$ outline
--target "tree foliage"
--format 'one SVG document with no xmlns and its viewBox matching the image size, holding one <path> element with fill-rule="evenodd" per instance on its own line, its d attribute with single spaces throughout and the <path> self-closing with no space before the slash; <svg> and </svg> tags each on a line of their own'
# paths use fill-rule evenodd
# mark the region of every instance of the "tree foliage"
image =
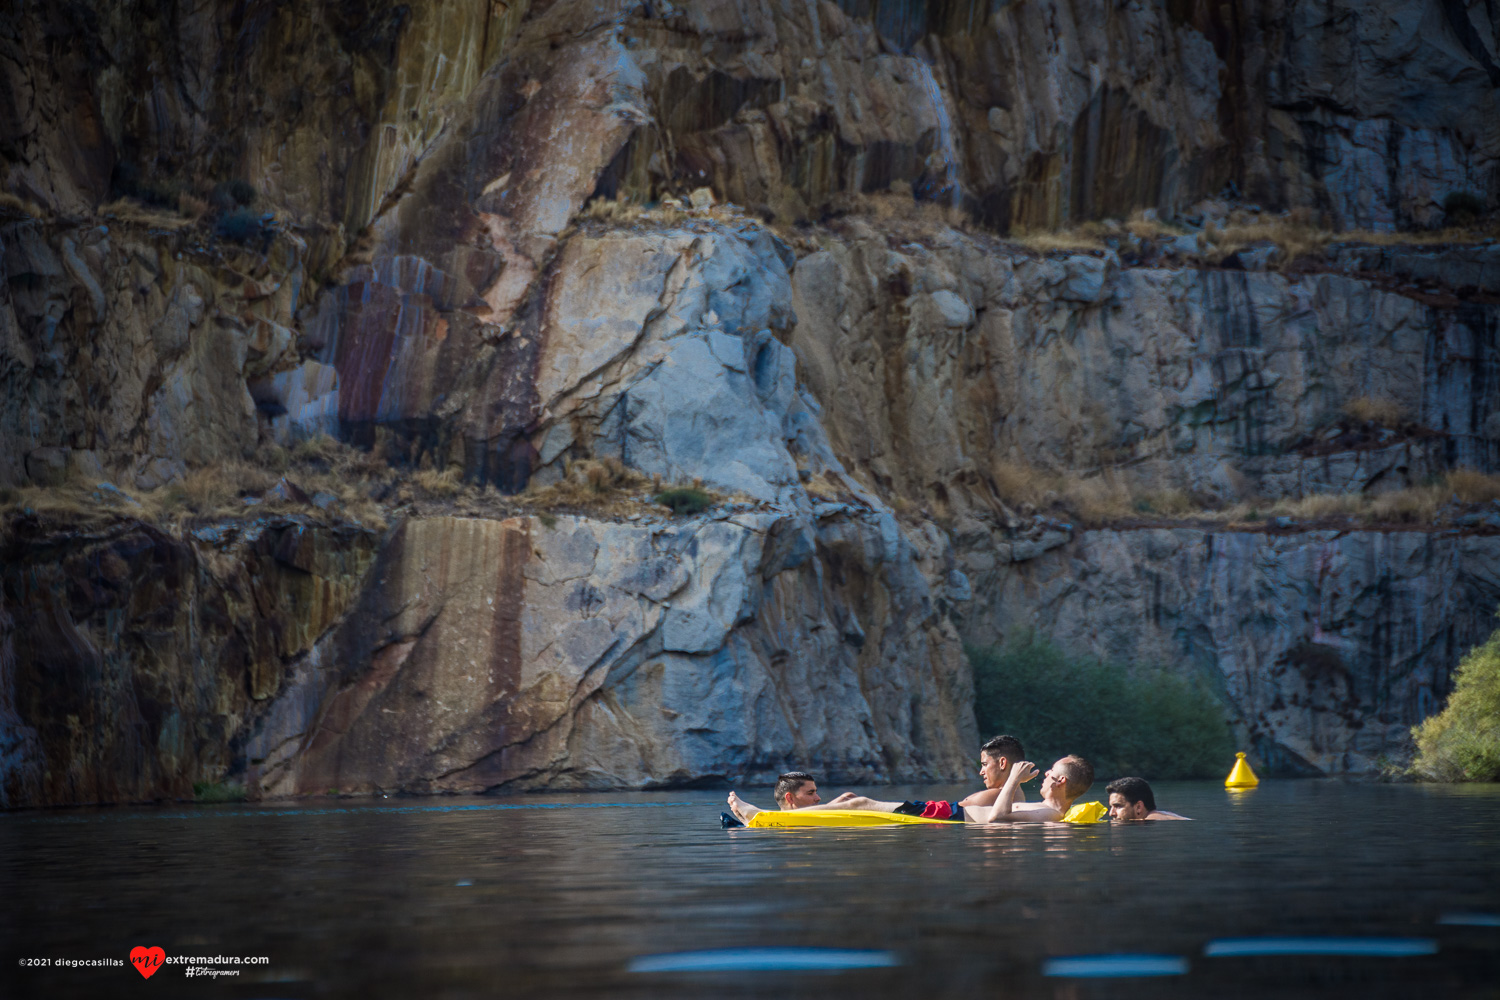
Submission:
<svg viewBox="0 0 1500 1000">
<path fill-rule="evenodd" d="M 1417 776 L 1438 781 L 1500 781 L 1500 630 L 1496 630 L 1483 645 L 1472 649 L 1459 665 L 1455 677 L 1455 687 L 1444 710 L 1412 730 L 1419 751 L 1410 769 Z"/>
<path fill-rule="evenodd" d="M 1004 648 L 968 648 L 975 675 L 977 717 L 983 738 L 1006 732 L 1021 739 L 1031 759 L 1045 765 L 1068 753 L 1080 754 L 1092 761 L 1101 781 L 1129 774 L 1157 780 L 1222 776 L 1233 761 L 1232 739 L 1223 704 L 1200 684 L 1154 667 L 1113 664 L 1091 658 L 1068 657 L 1057 646 L 1031 634 Z"/>
</svg>

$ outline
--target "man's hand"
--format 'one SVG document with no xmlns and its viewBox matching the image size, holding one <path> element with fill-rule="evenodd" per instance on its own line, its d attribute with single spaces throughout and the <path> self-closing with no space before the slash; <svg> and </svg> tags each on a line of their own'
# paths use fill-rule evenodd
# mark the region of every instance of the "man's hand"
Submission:
<svg viewBox="0 0 1500 1000">
<path fill-rule="evenodd" d="M 855 793 L 845 791 L 834 798 L 828 805 L 832 805 L 848 801 L 857 797 Z"/>
<path fill-rule="evenodd" d="M 1011 780 L 1018 784 L 1024 783 L 1033 780 L 1040 775 L 1035 763 L 1027 761 L 1022 761 L 1014 764 Z"/>
</svg>

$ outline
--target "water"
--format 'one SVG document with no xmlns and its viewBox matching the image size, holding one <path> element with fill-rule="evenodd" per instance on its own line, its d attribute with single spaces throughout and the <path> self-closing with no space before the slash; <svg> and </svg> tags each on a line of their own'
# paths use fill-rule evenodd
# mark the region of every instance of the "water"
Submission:
<svg viewBox="0 0 1500 1000">
<path fill-rule="evenodd" d="M 325 800 L 300 806 L 125 808 L 0 814 L 0 996 L 455 997 L 683 996 L 954 997 L 1258 996 L 1493 997 L 1500 948 L 1500 788 L 1349 785 L 1326 782 L 1269 782 L 1246 795 L 1203 784 L 1161 785 L 1158 802 L 1197 821 L 1082 828 L 903 827 L 857 830 L 720 830 L 716 821 L 724 793 L 704 791 L 479 799 Z M 205 983 L 166 965 L 146 984 L 134 969 L 20 969 L 19 958 L 125 958 L 135 945 L 160 945 L 169 954 L 267 955 L 271 965 Z M 875 789 L 950 796 L 961 788 Z"/>
</svg>

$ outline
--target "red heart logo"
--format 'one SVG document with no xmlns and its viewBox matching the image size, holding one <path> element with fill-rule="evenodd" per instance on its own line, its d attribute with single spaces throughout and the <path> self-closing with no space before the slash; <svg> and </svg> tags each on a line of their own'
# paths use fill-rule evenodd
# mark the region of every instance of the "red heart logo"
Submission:
<svg viewBox="0 0 1500 1000">
<path fill-rule="evenodd" d="M 150 978 L 163 964 L 165 957 L 164 949 L 160 947 L 153 947 L 135 946 L 130 953 L 130 960 L 144 978 Z"/>
</svg>

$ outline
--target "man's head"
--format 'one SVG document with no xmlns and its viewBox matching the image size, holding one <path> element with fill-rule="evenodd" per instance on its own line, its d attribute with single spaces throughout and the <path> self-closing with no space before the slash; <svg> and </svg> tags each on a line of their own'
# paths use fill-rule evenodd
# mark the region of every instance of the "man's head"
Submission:
<svg viewBox="0 0 1500 1000">
<path fill-rule="evenodd" d="M 984 743 L 980 749 L 980 764 L 981 776 L 986 788 L 999 788 L 1003 786 L 1013 763 L 1024 759 L 1024 750 L 1020 741 L 1013 736 L 999 735 Z"/>
<path fill-rule="evenodd" d="M 1121 822 L 1146 819 L 1156 808 L 1153 792 L 1149 784 L 1142 777 L 1120 777 L 1107 785 L 1110 818 L 1115 822 Z"/>
<path fill-rule="evenodd" d="M 815 780 L 810 774 L 798 771 L 791 771 L 779 776 L 775 789 L 775 796 L 778 806 L 784 810 L 792 810 L 820 804 L 821 800 Z"/>
<path fill-rule="evenodd" d="M 1054 788 L 1058 789 L 1063 798 L 1070 802 L 1085 793 L 1093 784 L 1094 772 L 1092 764 L 1085 759 L 1075 755 L 1069 755 L 1056 761 L 1052 767 L 1045 773 L 1041 789 L 1044 799 Z"/>
</svg>

